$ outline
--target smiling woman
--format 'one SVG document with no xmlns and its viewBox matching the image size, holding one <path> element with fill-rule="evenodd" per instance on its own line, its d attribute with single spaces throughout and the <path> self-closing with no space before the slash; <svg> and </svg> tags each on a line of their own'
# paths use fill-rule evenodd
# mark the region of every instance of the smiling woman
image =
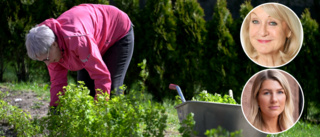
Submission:
<svg viewBox="0 0 320 137">
<path fill-rule="evenodd" d="M 287 7 L 283 5 L 275 3 L 268 3 L 259 6 L 253 9 L 246 17 L 242 25 L 241 30 L 241 41 L 243 48 L 250 59 L 256 63 L 262 66 L 267 67 L 278 67 L 286 64 L 292 60 L 297 54 L 301 48 L 303 36 L 303 32 L 301 24 L 299 19 L 294 12 Z"/>
<path fill-rule="evenodd" d="M 293 125 L 298 119 L 300 113 L 301 115 L 301 109 L 299 107 L 301 100 L 295 100 L 300 98 L 300 89 L 296 81 L 292 78 L 287 75 L 279 70 L 274 69 L 270 69 L 259 72 L 248 81 L 243 91 L 242 96 L 242 108 L 248 122 L 257 129 L 263 132 L 272 133 L 278 133 L 286 130 L 293 126 Z"/>
</svg>

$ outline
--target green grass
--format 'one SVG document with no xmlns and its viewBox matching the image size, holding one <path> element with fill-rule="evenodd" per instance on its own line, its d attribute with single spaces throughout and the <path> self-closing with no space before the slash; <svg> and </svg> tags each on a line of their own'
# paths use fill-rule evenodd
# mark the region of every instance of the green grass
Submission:
<svg viewBox="0 0 320 137">
<path fill-rule="evenodd" d="M 39 98 L 40 99 L 48 101 L 50 100 L 50 88 L 49 84 L 44 83 L 40 83 L 32 82 L 34 83 L 24 82 L 16 83 L 12 83 L 6 82 L 8 83 L 0 83 L 0 86 L 3 87 L 7 88 L 14 91 L 22 91 L 31 92 L 35 92 Z M 5 92 L 4 90 L 3 92 Z"/>
<path fill-rule="evenodd" d="M 304 122 L 297 122 L 292 128 L 282 133 L 273 135 L 269 135 L 266 137 L 319 137 L 320 135 L 320 125 L 317 125 Z"/>
<path fill-rule="evenodd" d="M 50 101 L 50 82 L 15 82 L 3 82 L 5 83 L 0 83 L 0 86 L 3 87 L 7 88 L 14 91 L 31 91 L 36 93 L 40 100 L 43 100 Z M 71 84 L 75 84 L 76 82 L 76 80 L 72 77 L 69 74 L 68 76 L 68 83 Z M 5 92 L 4 90 L 3 92 Z"/>
<path fill-rule="evenodd" d="M 166 131 L 169 136 L 170 134 L 170 137 L 178 137 L 182 136 L 180 135 L 178 130 L 180 127 L 179 119 L 178 117 L 177 110 L 173 107 L 175 106 L 174 101 L 167 99 L 163 101 L 163 105 L 166 109 L 166 112 L 168 116 L 167 122 L 167 126 Z"/>
</svg>

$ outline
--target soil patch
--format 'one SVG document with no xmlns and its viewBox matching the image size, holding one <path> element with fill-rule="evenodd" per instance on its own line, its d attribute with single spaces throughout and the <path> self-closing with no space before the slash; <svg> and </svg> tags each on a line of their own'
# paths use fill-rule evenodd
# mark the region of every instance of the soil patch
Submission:
<svg viewBox="0 0 320 137">
<path fill-rule="evenodd" d="M 0 91 L 9 93 L 8 96 L 4 97 L 5 98 L 1 99 L 7 102 L 11 105 L 16 106 L 21 109 L 30 114 L 32 118 L 40 118 L 46 116 L 48 112 L 49 106 L 49 102 L 41 99 L 41 97 L 40 97 L 35 93 L 31 91 L 16 91 L 10 90 L 4 87 L 0 87 Z M 4 136 L 9 137 L 16 136 L 16 134 L 15 134 L 12 126 L 5 122 L 0 120 L 0 136 Z"/>
</svg>

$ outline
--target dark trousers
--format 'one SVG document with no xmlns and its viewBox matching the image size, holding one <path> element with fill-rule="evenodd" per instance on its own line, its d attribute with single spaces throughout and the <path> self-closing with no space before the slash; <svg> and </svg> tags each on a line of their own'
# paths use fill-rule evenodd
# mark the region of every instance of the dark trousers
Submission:
<svg viewBox="0 0 320 137">
<path fill-rule="evenodd" d="M 120 90 L 119 87 L 123 85 L 124 79 L 129 65 L 132 57 L 134 46 L 134 34 L 133 27 L 132 25 L 128 33 L 107 50 L 106 52 L 102 57 L 110 73 L 111 77 L 111 92 L 112 92 L 118 95 L 123 93 L 124 91 Z M 91 79 L 88 73 L 85 69 L 84 69 L 77 71 L 77 81 L 83 81 L 85 82 L 85 86 L 87 86 L 90 91 L 90 95 L 94 97 L 95 95 L 94 80 Z"/>
</svg>

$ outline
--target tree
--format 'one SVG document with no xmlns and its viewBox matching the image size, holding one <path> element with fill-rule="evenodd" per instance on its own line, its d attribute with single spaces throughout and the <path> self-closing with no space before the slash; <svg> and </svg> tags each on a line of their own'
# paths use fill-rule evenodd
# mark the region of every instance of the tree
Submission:
<svg viewBox="0 0 320 137">
<path fill-rule="evenodd" d="M 1 24 L 0 31 L 0 66 L 0 82 L 4 81 L 3 80 L 3 75 L 7 66 L 7 60 L 9 56 L 8 51 L 7 53 L 9 42 L 9 38 L 8 34 L 10 33 L 9 30 L 9 28 L 7 20 L 7 16 L 10 14 L 8 10 L 8 6 L 7 5 L 8 1 L 4 0 L 1 0 L 0 3 L 0 8 L 4 10 L 3 11 L 0 15 L 1 20 L 0 21 L 0 26 Z"/>
<path fill-rule="evenodd" d="M 205 87 L 210 91 L 222 93 L 226 93 L 229 89 L 233 89 L 240 86 L 237 80 L 237 73 L 236 71 L 238 66 L 236 60 L 238 55 L 237 50 L 234 39 L 229 30 L 233 24 L 233 20 L 230 12 L 227 8 L 226 0 L 218 0 L 214 8 L 213 16 L 211 21 L 208 21 L 207 26 L 208 33 L 207 38 L 203 60 L 207 60 L 203 65 L 205 68 L 205 74 L 212 74 L 208 76 L 204 76 L 203 83 L 205 83 Z"/>
<path fill-rule="evenodd" d="M 305 101 L 304 112 L 302 118 L 307 121 L 310 112 L 309 108 L 310 108 L 311 103 L 317 105 L 314 107 L 319 108 L 320 101 L 318 97 L 320 96 L 319 83 L 320 82 L 318 78 L 320 77 L 319 70 L 319 66 L 317 65 L 320 61 L 319 57 L 320 51 L 319 43 L 317 39 L 319 36 L 319 26 L 316 20 L 312 19 L 309 9 L 305 9 L 301 16 L 301 23 L 303 27 L 304 34 L 304 38 L 303 43 L 301 49 L 299 53 L 293 61 L 283 68 L 283 69 L 287 71 L 296 78 L 304 92 Z M 312 117 L 319 118 L 320 114 L 319 113 Z"/>
<path fill-rule="evenodd" d="M 149 77 L 146 81 L 146 85 L 155 97 L 155 98 L 159 100 L 165 96 L 164 91 L 167 91 L 168 83 L 168 79 L 163 75 L 167 74 L 170 69 L 167 69 L 168 63 L 167 61 L 172 57 L 171 53 L 173 53 L 175 49 L 176 35 L 175 36 L 176 24 L 176 19 L 173 13 L 171 1 L 169 0 L 155 0 L 151 1 L 147 1 L 144 9 L 139 13 L 144 16 L 139 17 L 139 22 L 136 24 L 141 27 L 137 27 L 136 36 L 136 44 L 134 53 L 133 58 L 135 58 L 135 65 L 140 62 L 145 58 L 147 58 L 147 66 L 149 73 Z"/>
<path fill-rule="evenodd" d="M 170 67 L 170 74 L 166 78 L 172 79 L 174 83 L 178 84 L 185 90 L 185 94 L 186 98 L 191 98 L 195 92 L 200 90 L 202 86 L 201 81 L 201 73 L 202 57 L 205 49 L 204 48 L 205 37 L 206 32 L 204 16 L 204 12 L 199 3 L 195 0 L 177 0 L 175 4 L 174 10 L 174 14 L 177 18 L 176 41 L 177 45 L 171 59 L 167 67 Z"/>
<path fill-rule="evenodd" d="M 32 18 L 31 18 L 27 15 L 30 14 L 29 5 L 33 4 L 33 1 L 9 1 L 11 2 L 7 2 L 8 12 L 9 13 L 6 18 L 8 22 L 9 38 L 8 46 L 7 51 L 13 53 L 11 57 L 7 59 L 13 66 L 19 81 L 26 81 L 28 77 L 28 75 L 26 71 L 27 66 L 26 61 L 26 51 L 24 47 L 24 43 L 25 35 L 30 28 L 31 28 Z"/>
</svg>

